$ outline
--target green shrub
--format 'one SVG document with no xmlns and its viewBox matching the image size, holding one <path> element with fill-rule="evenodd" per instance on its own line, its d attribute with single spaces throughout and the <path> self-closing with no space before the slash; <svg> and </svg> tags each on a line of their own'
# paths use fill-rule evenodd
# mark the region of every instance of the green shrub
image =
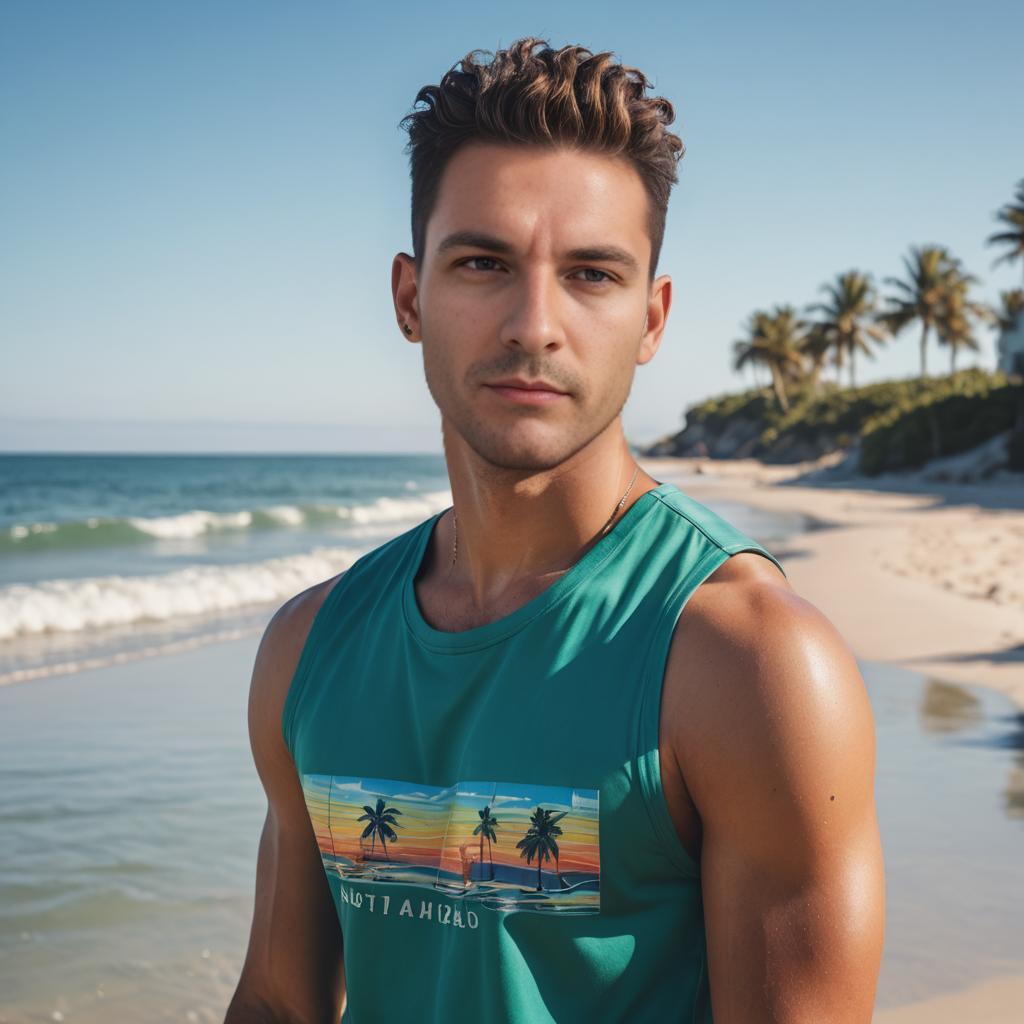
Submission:
<svg viewBox="0 0 1024 1024">
<path fill-rule="evenodd" d="M 864 426 L 858 468 L 868 475 L 922 466 L 928 459 L 964 452 L 1013 427 L 1024 399 L 1024 385 L 1010 382 L 1003 374 L 975 375 L 938 379 L 928 393 L 921 395 L 916 402 L 901 403 L 871 418 Z"/>
<path fill-rule="evenodd" d="M 769 388 L 715 396 L 690 407 L 686 413 L 687 426 L 702 424 L 710 443 L 738 421 L 750 422 L 760 432 L 750 454 L 765 461 L 794 461 L 844 448 L 861 438 L 859 469 L 868 474 L 919 466 L 932 456 L 952 454 L 969 449 L 1019 422 L 1024 436 L 1024 383 L 1003 373 L 971 368 L 949 376 L 886 381 L 855 388 L 841 388 L 829 382 L 813 392 L 807 382 L 789 388 L 790 410 L 782 412 Z M 1015 435 L 1010 445 L 1019 466 L 1024 464 L 1024 437 Z"/>
</svg>

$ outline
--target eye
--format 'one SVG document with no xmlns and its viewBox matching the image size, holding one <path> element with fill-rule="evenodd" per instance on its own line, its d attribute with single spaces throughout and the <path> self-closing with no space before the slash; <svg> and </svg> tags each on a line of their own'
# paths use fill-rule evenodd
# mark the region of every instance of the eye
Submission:
<svg viewBox="0 0 1024 1024">
<path fill-rule="evenodd" d="M 467 265 L 475 261 L 481 261 L 493 264 L 497 266 L 497 261 L 495 258 L 486 256 L 474 256 L 461 261 L 461 265 Z M 494 268 L 488 267 L 474 269 L 479 269 L 488 270 Z"/>
<path fill-rule="evenodd" d="M 613 277 L 605 271 L 590 267 L 586 268 L 582 268 L 580 272 L 587 274 L 597 274 L 602 275 L 600 279 L 589 279 L 587 283 L 603 284 L 607 281 L 612 281 Z"/>
</svg>

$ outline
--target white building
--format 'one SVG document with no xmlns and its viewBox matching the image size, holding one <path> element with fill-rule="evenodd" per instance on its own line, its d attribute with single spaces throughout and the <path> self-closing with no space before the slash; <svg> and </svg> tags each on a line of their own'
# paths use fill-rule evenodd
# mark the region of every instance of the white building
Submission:
<svg viewBox="0 0 1024 1024">
<path fill-rule="evenodd" d="M 1017 322 L 1013 330 L 1001 332 L 997 345 L 998 360 L 996 369 L 1009 373 L 1024 374 L 1024 315 L 1017 317 Z"/>
</svg>

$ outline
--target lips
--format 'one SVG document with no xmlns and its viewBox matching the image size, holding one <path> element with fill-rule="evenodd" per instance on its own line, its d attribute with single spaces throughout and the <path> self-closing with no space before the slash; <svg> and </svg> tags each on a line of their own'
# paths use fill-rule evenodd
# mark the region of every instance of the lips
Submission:
<svg viewBox="0 0 1024 1024">
<path fill-rule="evenodd" d="M 557 394 L 568 394 L 552 384 L 543 380 L 529 381 L 512 378 L 489 382 L 487 386 L 501 388 L 511 388 L 528 391 L 536 391 L 547 392 Z"/>
<path fill-rule="evenodd" d="M 526 406 L 535 407 L 557 404 L 562 398 L 568 397 L 568 393 L 553 389 L 553 385 L 540 381 L 526 381 L 518 380 L 511 383 L 496 382 L 486 385 L 488 391 L 501 401 L 522 407 Z"/>
</svg>

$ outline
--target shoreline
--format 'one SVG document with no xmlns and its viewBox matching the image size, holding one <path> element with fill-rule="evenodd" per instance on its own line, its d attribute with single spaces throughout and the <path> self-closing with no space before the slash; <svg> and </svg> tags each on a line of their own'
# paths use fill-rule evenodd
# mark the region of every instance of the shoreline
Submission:
<svg viewBox="0 0 1024 1024">
<path fill-rule="evenodd" d="M 933 675 L 944 680 L 987 686 L 1002 693 L 1024 712 L 1024 549 L 1024 482 L 1002 480 L 970 485 L 924 481 L 912 474 L 899 477 L 828 479 L 821 462 L 771 466 L 755 460 L 640 457 L 642 468 L 658 479 L 671 481 L 698 501 L 725 500 L 769 511 L 806 515 L 812 528 L 773 546 L 794 589 L 829 618 L 858 657 Z"/>
</svg>

